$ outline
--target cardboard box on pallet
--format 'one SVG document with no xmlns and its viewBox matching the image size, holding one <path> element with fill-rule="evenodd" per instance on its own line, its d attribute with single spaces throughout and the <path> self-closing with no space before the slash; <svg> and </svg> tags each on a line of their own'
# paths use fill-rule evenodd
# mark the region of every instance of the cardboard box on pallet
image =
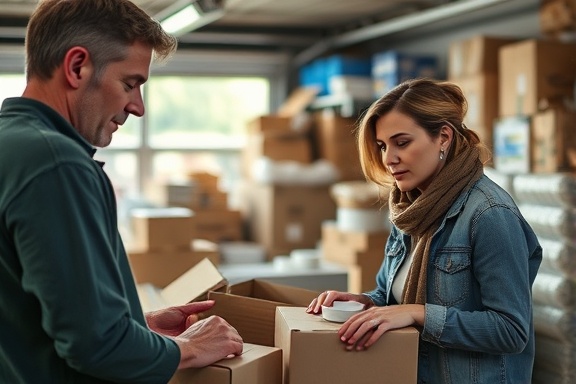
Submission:
<svg viewBox="0 0 576 384">
<path fill-rule="evenodd" d="M 243 351 L 241 355 L 237 357 L 222 360 L 204 368 L 193 368 L 178 370 L 168 384 L 282 384 L 282 350 L 278 348 L 244 343 Z"/>
<path fill-rule="evenodd" d="M 210 260 L 214 265 L 218 265 L 220 260 L 220 253 L 217 244 L 206 240 L 202 240 L 198 239 L 191 242 L 191 247 L 187 250 L 148 251 L 128 250 L 128 255 L 132 271 L 137 284 L 149 283 L 159 288 L 164 288 L 185 272 L 206 258 Z"/>
<path fill-rule="evenodd" d="M 275 346 L 283 349 L 283 362 L 284 384 L 322 384 L 345 383 L 363 384 L 384 383 L 400 383 L 405 384 L 416 383 L 417 374 L 419 332 L 414 328 L 410 327 L 386 332 L 377 342 L 368 349 L 360 352 L 346 351 L 337 334 L 341 324 L 325 321 L 321 316 L 305 313 L 305 307 L 286 307 L 278 306 L 276 310 L 275 335 Z"/>
<path fill-rule="evenodd" d="M 205 313 L 206 316 L 213 315 L 221 316 L 237 329 L 245 342 L 274 347 L 275 310 L 277 306 L 282 305 L 287 306 L 291 305 L 302 306 L 307 306 L 320 292 L 279 284 L 272 283 L 264 280 L 254 279 L 241 283 L 230 285 L 226 292 L 208 292 L 208 298 L 216 302 L 213 308 Z"/>
</svg>

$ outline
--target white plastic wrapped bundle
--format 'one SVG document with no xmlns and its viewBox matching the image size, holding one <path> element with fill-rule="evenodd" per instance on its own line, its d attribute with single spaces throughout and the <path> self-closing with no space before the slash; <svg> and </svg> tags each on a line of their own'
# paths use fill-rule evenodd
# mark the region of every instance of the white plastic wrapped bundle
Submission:
<svg viewBox="0 0 576 384">
<path fill-rule="evenodd" d="M 556 240 L 551 240 L 539 237 L 539 241 L 543 251 L 543 256 L 540 271 L 559 274 L 576 281 L 576 247 L 572 246 L 565 242 Z"/>
<path fill-rule="evenodd" d="M 576 336 L 576 315 L 573 310 L 563 309 L 534 303 L 533 309 L 535 332 L 558 340 L 574 339 Z"/>
<path fill-rule="evenodd" d="M 530 224 L 537 235 L 547 238 L 561 240 L 574 241 L 576 238 L 576 210 L 572 208 L 545 206 L 540 205 L 520 204 L 519 208 L 525 218 Z"/>
<path fill-rule="evenodd" d="M 535 279 L 532 290 L 533 297 L 533 301 L 539 304 L 552 306 L 560 308 L 571 308 L 574 306 L 576 293 L 576 285 L 570 280 L 562 276 L 539 271 Z"/>
<path fill-rule="evenodd" d="M 561 173 L 555 174 L 526 174 L 516 175 L 513 179 L 513 188 L 516 200 L 520 203 L 528 203 L 559 206 L 576 207 L 576 175 Z"/>
<path fill-rule="evenodd" d="M 326 185 L 331 184 L 337 181 L 339 177 L 338 172 L 333 164 L 325 160 L 319 160 L 311 164 L 303 164 L 293 161 L 275 161 L 265 157 L 261 157 L 255 161 L 251 171 L 253 180 L 261 184 L 284 185 Z"/>
<path fill-rule="evenodd" d="M 492 180 L 498 185 L 506 191 L 514 198 L 515 198 L 513 187 L 513 175 L 507 174 L 500 172 L 493 168 L 489 167 L 484 167 L 484 173 Z"/>
</svg>

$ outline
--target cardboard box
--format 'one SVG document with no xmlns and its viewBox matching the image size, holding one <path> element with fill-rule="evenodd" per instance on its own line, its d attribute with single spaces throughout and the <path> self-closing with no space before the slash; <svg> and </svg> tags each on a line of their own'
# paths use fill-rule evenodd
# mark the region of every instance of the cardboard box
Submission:
<svg viewBox="0 0 576 384">
<path fill-rule="evenodd" d="M 282 384 L 282 350 L 278 348 L 244 343 L 243 351 L 240 356 L 228 359 L 224 359 L 209 366 L 202 368 L 193 368 L 178 370 L 168 384 Z"/>
<path fill-rule="evenodd" d="M 213 211 L 197 211 L 195 214 L 195 231 L 197 238 L 204 239 L 218 243 L 225 241 L 238 241 L 243 240 L 243 219 L 240 210 L 215 210 Z"/>
<path fill-rule="evenodd" d="M 493 125 L 498 116 L 499 101 L 498 78 L 497 74 L 482 73 L 474 75 L 460 78 L 454 81 L 462 90 L 468 102 L 468 112 L 465 117 L 464 122 L 468 128 L 476 131 L 485 145 L 492 151 L 493 145 Z"/>
<path fill-rule="evenodd" d="M 563 108 L 554 108 L 537 114 L 532 117 L 532 131 L 533 143 L 531 152 L 532 172 L 539 173 L 569 172 L 576 170 L 576 112 L 567 110 Z"/>
<path fill-rule="evenodd" d="M 133 234 L 131 244 L 133 248 L 150 251 L 154 251 L 172 249 L 189 250 L 191 242 L 194 237 L 194 215 L 191 210 L 184 208 L 174 208 L 139 208 L 131 211 L 132 234 Z"/>
<path fill-rule="evenodd" d="M 456 41 L 450 44 L 448 56 L 448 76 L 449 80 L 458 80 L 463 77 L 482 75 L 490 75 L 497 76 L 499 69 L 498 56 L 499 50 L 502 46 L 516 42 L 517 38 L 477 35 L 466 39 Z"/>
<path fill-rule="evenodd" d="M 135 280 L 137 284 L 149 283 L 159 288 L 164 288 L 182 274 L 206 258 L 215 265 L 218 265 L 220 260 L 220 253 L 216 244 L 205 240 L 193 240 L 191 249 L 187 251 L 173 250 L 152 252 L 146 251 L 128 250 L 128 256 L 130 264 Z"/>
<path fill-rule="evenodd" d="M 539 21 L 540 31 L 545 34 L 549 35 L 553 37 L 558 36 L 563 32 L 572 31 L 576 30 L 576 1 L 572 0 L 542 0 L 539 11 Z"/>
<path fill-rule="evenodd" d="M 573 97 L 573 89 L 576 76 L 576 44 L 533 39 L 505 45 L 501 48 L 499 54 L 499 115 L 503 117 L 521 115 L 530 116 L 538 112 L 540 100 L 553 100 Z"/>
<path fill-rule="evenodd" d="M 314 140 L 316 144 L 318 158 L 328 160 L 338 170 L 339 176 L 339 180 L 363 180 L 364 176 L 361 168 L 355 131 L 356 127 L 356 119 L 336 116 L 330 109 L 314 114 L 315 128 Z"/>
<path fill-rule="evenodd" d="M 220 292 L 208 292 L 208 299 L 217 301 L 215 305 L 210 311 L 206 312 L 206 316 L 217 315 L 222 317 L 237 329 L 245 342 L 274 347 L 275 310 L 278 305 L 290 306 L 288 305 L 308 306 L 312 300 L 318 296 L 319 292 L 311 291 L 306 289 L 268 282 L 263 280 L 254 279 L 229 286 L 226 293 Z"/>
<path fill-rule="evenodd" d="M 337 334 L 341 324 L 326 321 L 320 316 L 307 314 L 304 307 L 284 307 L 279 306 L 276 310 L 275 345 L 283 350 L 284 384 L 326 384 L 343 383 L 366 384 L 380 383 L 403 384 L 416 383 L 417 375 L 419 332 L 414 328 L 410 327 L 387 332 L 373 345 L 369 349 L 362 351 L 346 351 Z"/>
<path fill-rule="evenodd" d="M 138 284 L 138 293 L 143 309 L 145 312 L 178 305 L 182 305 L 190 302 L 203 300 L 207 299 L 209 291 L 223 292 L 226 291 L 228 284 L 227 280 L 222 276 L 216 267 L 207 257 L 178 277 L 163 289 L 160 289 L 148 283 L 142 284 Z"/>
<path fill-rule="evenodd" d="M 529 118 L 525 117 L 507 117 L 499 119 L 495 124 L 494 131 L 494 168 L 498 171 L 506 174 L 525 173 L 529 173 L 531 169 L 531 122 Z"/>
<path fill-rule="evenodd" d="M 285 254 L 294 249 L 306 249 L 315 247 L 321 236 L 321 223 L 326 220 L 334 220 L 336 213 L 335 204 L 329 193 L 329 186 L 279 185 L 263 185 L 254 183 L 247 186 L 245 193 L 246 203 L 246 211 L 245 216 L 249 222 L 251 234 L 251 239 L 263 245 L 267 251 L 269 259 L 279 254 Z M 278 249 L 283 252 L 277 254 Z"/>
<path fill-rule="evenodd" d="M 376 276 L 382 264 L 385 254 L 385 245 L 389 235 L 389 231 L 385 230 L 376 232 L 341 231 L 333 222 L 325 222 L 322 227 L 322 258 L 326 260 L 348 267 L 348 291 L 354 293 L 360 293 L 370 291 L 374 289 L 376 285 Z"/>
</svg>

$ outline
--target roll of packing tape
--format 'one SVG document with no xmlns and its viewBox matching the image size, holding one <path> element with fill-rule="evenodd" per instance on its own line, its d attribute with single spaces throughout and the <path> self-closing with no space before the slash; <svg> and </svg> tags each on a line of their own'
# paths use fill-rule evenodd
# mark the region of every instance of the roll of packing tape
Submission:
<svg viewBox="0 0 576 384">
<path fill-rule="evenodd" d="M 275 256 L 273 260 L 273 266 L 275 270 L 280 271 L 287 271 L 292 269 L 292 259 L 288 256 Z"/>
<path fill-rule="evenodd" d="M 291 251 L 290 255 L 291 261 L 293 266 L 297 268 L 310 269 L 314 269 L 319 267 L 320 260 L 320 256 L 318 250 L 314 249 L 296 249 Z"/>
<path fill-rule="evenodd" d="M 345 208 L 337 208 L 337 216 L 336 220 L 338 229 L 345 231 L 366 231 L 373 232 L 388 229 L 388 210 L 367 209 Z"/>
</svg>

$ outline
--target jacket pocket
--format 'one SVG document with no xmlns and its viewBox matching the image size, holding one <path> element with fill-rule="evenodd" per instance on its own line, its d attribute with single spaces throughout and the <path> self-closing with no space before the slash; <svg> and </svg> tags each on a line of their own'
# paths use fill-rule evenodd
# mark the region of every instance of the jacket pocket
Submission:
<svg viewBox="0 0 576 384">
<path fill-rule="evenodd" d="M 471 271 L 471 248 L 446 248 L 439 251 L 435 258 L 433 275 L 433 290 L 435 303 L 446 306 L 453 306 L 461 302 L 467 298 L 470 287 Z"/>
</svg>

